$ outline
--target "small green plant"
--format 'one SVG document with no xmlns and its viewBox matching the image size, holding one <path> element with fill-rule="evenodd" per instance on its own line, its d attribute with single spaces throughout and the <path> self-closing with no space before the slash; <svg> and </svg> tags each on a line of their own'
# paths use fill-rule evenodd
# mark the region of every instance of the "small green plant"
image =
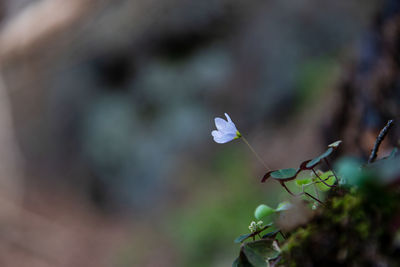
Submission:
<svg viewBox="0 0 400 267">
<path fill-rule="evenodd" d="M 282 262 L 282 255 L 281 242 L 286 243 L 285 248 L 289 247 L 286 241 L 287 235 L 291 236 L 291 230 L 297 226 L 307 224 L 314 211 L 325 204 L 319 195 L 328 193 L 332 190 L 344 192 L 341 188 L 352 191 L 371 187 L 365 187 L 364 184 L 370 184 L 374 177 L 393 177 L 393 169 L 396 174 L 400 174 L 400 165 L 397 157 L 397 147 L 392 151 L 391 155 L 378 161 L 375 161 L 379 146 L 394 121 L 389 121 L 378 137 L 367 164 L 363 164 L 353 159 L 343 159 L 339 161 L 336 168 L 337 172 L 332 167 L 328 158 L 342 144 L 341 140 L 329 144 L 324 152 L 314 158 L 301 162 L 297 168 L 290 168 L 271 170 L 254 149 L 238 130 L 228 115 L 226 115 L 228 122 L 216 117 L 215 122 L 218 131 L 213 131 L 212 135 L 217 143 L 225 143 L 237 139 L 242 139 L 259 160 L 268 170 L 261 180 L 262 184 L 269 179 L 278 182 L 293 199 L 280 203 L 275 209 L 263 203 L 257 207 L 254 212 L 255 221 L 250 222 L 249 233 L 241 234 L 234 242 L 242 244 L 238 258 L 234 261 L 233 266 L 274 266 Z M 293 181 L 300 191 L 296 193 L 289 189 L 287 184 Z M 327 170 L 323 172 L 316 167 L 324 163 Z M 306 191 L 310 188 L 314 189 L 314 194 Z"/>
<path fill-rule="evenodd" d="M 342 141 L 339 140 L 329 145 L 327 150 L 323 153 L 313 159 L 307 160 L 301 163 L 297 169 L 292 168 L 286 169 L 280 169 L 267 172 L 262 179 L 261 182 L 265 182 L 267 179 L 271 178 L 279 182 L 280 184 L 290 195 L 295 196 L 305 195 L 311 198 L 321 204 L 323 203 L 316 197 L 305 191 L 305 188 L 309 186 L 318 184 L 322 183 L 325 187 L 321 187 L 321 185 L 319 185 L 319 188 L 324 188 L 324 192 L 328 188 L 332 188 L 336 187 L 338 183 L 338 179 L 331 166 L 327 158 L 332 152 L 338 148 Z M 300 173 L 311 169 L 314 175 L 308 179 L 297 180 L 295 184 L 301 185 L 302 189 L 301 193 L 295 194 L 286 186 L 286 182 L 288 182 L 296 179 Z M 328 172 L 323 173 L 317 169 L 316 171 L 316 166 L 322 162 L 323 160 L 330 169 Z M 335 179 L 334 183 L 332 183 L 333 176 Z"/>
</svg>

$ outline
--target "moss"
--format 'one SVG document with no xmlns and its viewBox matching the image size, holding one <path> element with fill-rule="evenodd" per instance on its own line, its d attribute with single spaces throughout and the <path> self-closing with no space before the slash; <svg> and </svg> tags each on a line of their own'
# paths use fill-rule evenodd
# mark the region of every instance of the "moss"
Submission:
<svg viewBox="0 0 400 267">
<path fill-rule="evenodd" d="M 351 194 L 346 194 L 342 197 L 333 197 L 331 200 L 331 201 L 330 205 L 333 210 L 341 210 L 346 212 L 351 210 L 358 206 L 360 204 L 361 200 L 360 198 L 355 196 Z"/>
<path fill-rule="evenodd" d="M 282 251 L 291 251 L 293 248 L 297 247 L 301 247 L 302 243 L 305 240 L 311 235 L 311 227 L 309 226 L 307 227 L 298 229 L 294 234 L 290 236 L 290 237 L 282 248 Z"/>
<path fill-rule="evenodd" d="M 334 223 L 339 223 L 344 224 L 348 223 L 348 220 L 350 216 L 350 214 L 357 210 L 358 206 L 360 205 L 361 199 L 352 195 L 348 194 L 343 197 L 336 197 L 332 198 L 330 205 L 330 208 L 325 210 L 325 216 L 329 217 Z"/>
<path fill-rule="evenodd" d="M 368 222 L 361 222 L 355 226 L 356 231 L 357 231 L 361 238 L 366 240 L 368 238 L 370 230 L 370 227 Z"/>
<path fill-rule="evenodd" d="M 357 266 L 375 266 L 379 263 L 390 265 L 394 263 L 397 267 L 400 262 L 400 253 L 393 253 L 396 249 L 393 244 L 396 244 L 395 235 L 400 226 L 393 227 L 394 222 L 398 221 L 397 215 L 400 207 L 400 195 L 382 191 L 381 199 L 377 202 L 376 197 L 372 198 L 360 192 L 337 191 L 331 193 L 325 207 L 320 208 L 315 216 L 306 226 L 300 227 L 294 231 L 282 246 L 282 257 L 281 266 L 330 266 L 334 265 Z M 385 201 L 391 202 L 385 204 Z"/>
</svg>

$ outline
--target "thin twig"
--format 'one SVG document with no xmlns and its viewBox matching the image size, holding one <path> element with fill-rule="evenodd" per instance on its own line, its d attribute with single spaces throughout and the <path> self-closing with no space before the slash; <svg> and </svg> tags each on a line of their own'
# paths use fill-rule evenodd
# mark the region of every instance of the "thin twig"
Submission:
<svg viewBox="0 0 400 267">
<path fill-rule="evenodd" d="M 371 152 L 370 156 L 368 160 L 368 164 L 369 164 L 375 161 L 379 148 L 380 145 L 383 140 L 387 134 L 391 126 L 392 126 L 393 120 L 389 120 L 386 125 L 380 132 L 377 138 L 374 146 Z"/>
</svg>

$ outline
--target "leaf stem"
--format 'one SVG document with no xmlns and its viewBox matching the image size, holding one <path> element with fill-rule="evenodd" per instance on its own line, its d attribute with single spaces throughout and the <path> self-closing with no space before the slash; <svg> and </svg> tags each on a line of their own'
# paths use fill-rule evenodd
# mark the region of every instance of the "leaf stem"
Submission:
<svg viewBox="0 0 400 267">
<path fill-rule="evenodd" d="M 269 172 L 271 170 L 265 162 L 254 149 L 243 135 L 242 134 L 241 138 L 244 142 L 249 148 L 260 162 Z"/>
<path fill-rule="evenodd" d="M 330 185 L 325 182 L 325 180 L 324 180 L 318 175 L 314 169 L 313 167 L 312 170 L 316 177 L 325 185 L 331 188 L 336 187 L 336 185 Z"/>
<path fill-rule="evenodd" d="M 323 205 L 325 204 L 318 199 L 310 194 L 306 192 L 303 193 L 305 194 L 313 199 L 322 205 Z"/>
<path fill-rule="evenodd" d="M 324 203 L 320 201 L 320 200 L 308 193 L 303 191 L 304 192 L 298 193 L 300 194 L 295 194 L 289 190 L 287 186 L 286 186 L 284 182 L 280 182 L 280 183 L 285 189 L 289 194 L 295 197 L 297 197 L 302 195 L 306 195 L 313 199 L 314 200 L 318 202 L 322 205 L 324 205 Z"/>
<path fill-rule="evenodd" d="M 284 182 L 280 182 L 280 183 L 290 195 L 294 196 L 298 196 L 296 195 L 289 190 L 287 186 L 286 186 Z"/>
<path fill-rule="evenodd" d="M 335 180 L 335 184 L 338 184 L 339 182 L 338 176 L 336 174 L 334 170 L 331 166 L 331 165 L 327 159 L 325 158 L 324 160 L 328 167 L 332 172 L 335 177 L 336 181 Z"/>
</svg>

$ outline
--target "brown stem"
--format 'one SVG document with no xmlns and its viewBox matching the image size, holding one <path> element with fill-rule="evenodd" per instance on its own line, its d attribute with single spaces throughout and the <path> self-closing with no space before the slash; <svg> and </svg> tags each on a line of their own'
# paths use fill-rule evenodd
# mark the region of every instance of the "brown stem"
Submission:
<svg viewBox="0 0 400 267">
<path fill-rule="evenodd" d="M 336 185 L 330 185 L 325 182 L 325 180 L 324 180 L 318 175 L 314 169 L 314 167 L 312 170 L 313 172 L 320 181 L 325 185 L 331 188 L 336 187 Z"/>
<path fill-rule="evenodd" d="M 288 188 L 285 184 L 284 182 L 280 182 L 280 183 L 290 195 L 294 196 L 298 196 L 294 194 L 288 189 Z"/>
<path fill-rule="evenodd" d="M 339 180 L 337 175 L 336 174 L 334 170 L 331 166 L 331 165 L 327 159 L 325 157 L 324 160 L 328 167 L 332 172 L 334 176 L 336 181 L 335 182 L 334 184 L 336 184 L 334 185 L 338 184 Z"/>
<path fill-rule="evenodd" d="M 318 199 L 310 194 L 306 192 L 303 193 L 305 194 L 313 199 L 322 205 L 324 205 L 324 203 L 323 203 Z"/>
<path fill-rule="evenodd" d="M 254 240 L 255 240 L 255 236 L 258 235 L 265 230 L 271 226 L 273 224 L 269 224 L 260 229 L 252 233 L 247 237 L 243 240 L 243 241 L 247 239 L 248 238 L 252 237 L 253 239 Z"/>
<path fill-rule="evenodd" d="M 310 194 L 306 192 L 304 192 L 297 194 L 292 193 L 285 184 L 284 182 L 280 182 L 280 183 L 286 190 L 289 194 L 295 197 L 297 197 L 305 194 L 306 195 L 310 197 L 321 204 L 324 205 L 322 202 Z"/>
</svg>

